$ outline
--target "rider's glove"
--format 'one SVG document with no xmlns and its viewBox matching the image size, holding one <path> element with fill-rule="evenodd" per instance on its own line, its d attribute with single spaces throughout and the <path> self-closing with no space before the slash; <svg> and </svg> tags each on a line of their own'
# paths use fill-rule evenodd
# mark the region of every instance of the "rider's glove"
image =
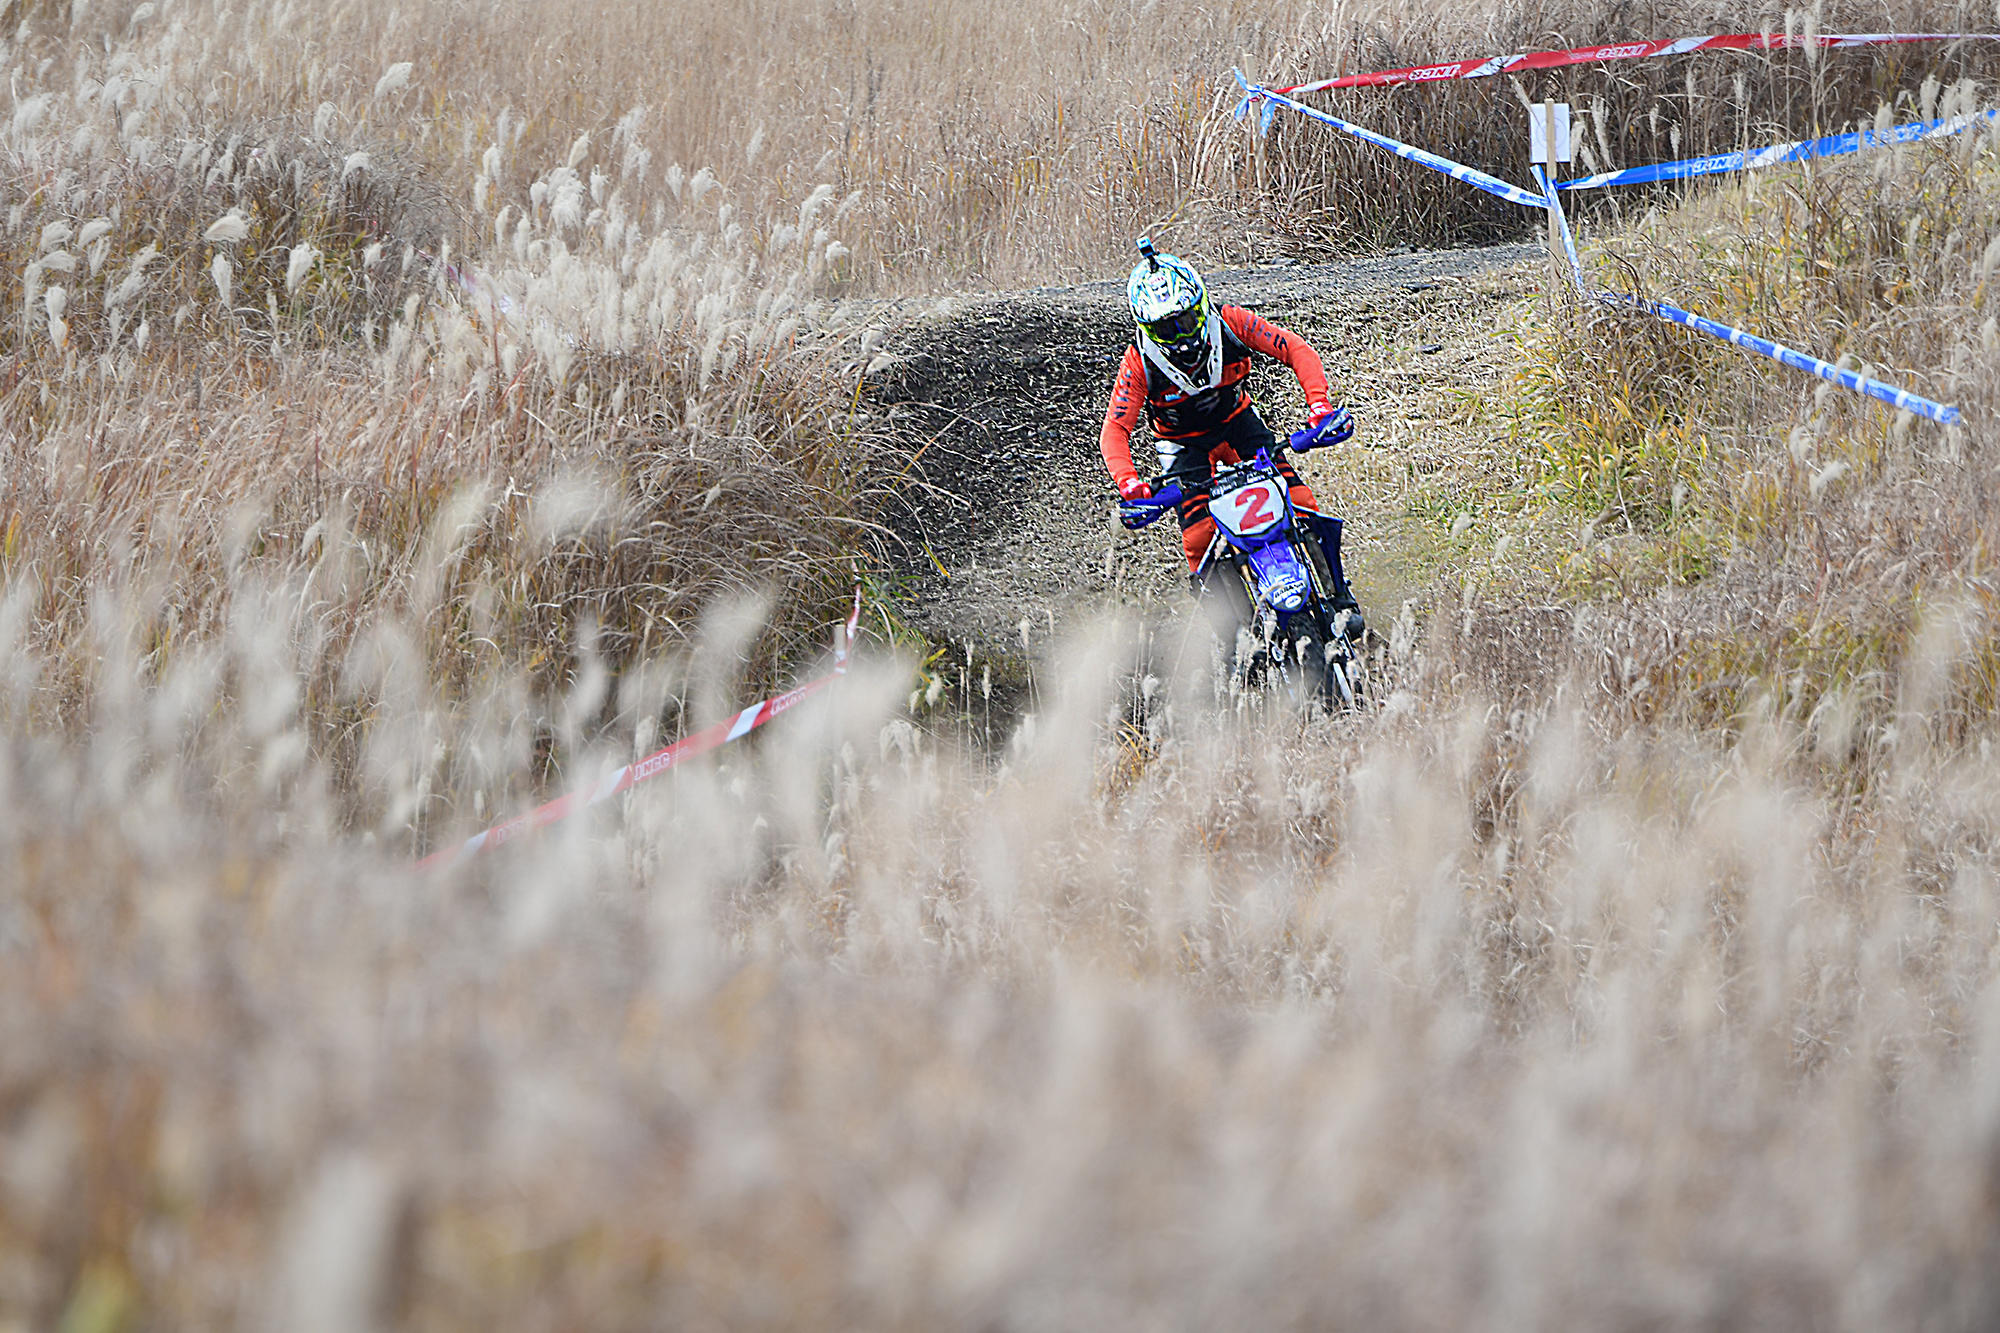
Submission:
<svg viewBox="0 0 2000 1333">
<path fill-rule="evenodd" d="M 1135 475 L 1119 478 L 1117 485 L 1121 498 L 1118 508 L 1120 521 L 1126 528 L 1134 530 L 1147 526 L 1165 511 L 1166 506 L 1156 500 L 1154 490 L 1149 483 Z"/>
<path fill-rule="evenodd" d="M 1355 428 L 1352 416 L 1344 406 L 1336 406 L 1318 425 L 1317 444 L 1338 445 L 1346 443 L 1352 436 Z"/>
</svg>

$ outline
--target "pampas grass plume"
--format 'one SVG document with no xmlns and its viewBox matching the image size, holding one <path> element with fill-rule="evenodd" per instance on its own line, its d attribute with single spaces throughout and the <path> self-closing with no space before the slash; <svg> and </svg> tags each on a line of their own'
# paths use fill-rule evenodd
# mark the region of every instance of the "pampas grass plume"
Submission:
<svg viewBox="0 0 2000 1333">
<path fill-rule="evenodd" d="M 379 99 L 408 85 L 413 66 L 412 62 L 402 61 L 391 65 L 380 78 L 373 91 L 373 99 Z"/>
<path fill-rule="evenodd" d="M 288 295 L 295 293 L 320 257 L 319 251 L 309 244 L 300 244 L 291 249 L 287 267 L 286 282 L 286 290 Z"/>
<path fill-rule="evenodd" d="M 210 225 L 204 234 L 204 239 L 211 244 L 232 243 L 243 240 L 248 234 L 249 226 L 240 209 L 232 208 Z"/>
</svg>

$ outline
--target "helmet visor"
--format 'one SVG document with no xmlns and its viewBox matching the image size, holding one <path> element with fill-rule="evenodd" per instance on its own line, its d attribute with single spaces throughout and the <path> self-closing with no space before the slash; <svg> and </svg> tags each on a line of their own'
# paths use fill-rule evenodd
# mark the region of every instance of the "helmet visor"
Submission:
<svg viewBox="0 0 2000 1333">
<path fill-rule="evenodd" d="M 1178 348 L 1204 339 L 1206 330 L 1206 316 L 1204 306 L 1199 304 L 1193 307 L 1156 320 L 1145 322 L 1143 326 L 1149 338 L 1161 347 Z"/>
</svg>

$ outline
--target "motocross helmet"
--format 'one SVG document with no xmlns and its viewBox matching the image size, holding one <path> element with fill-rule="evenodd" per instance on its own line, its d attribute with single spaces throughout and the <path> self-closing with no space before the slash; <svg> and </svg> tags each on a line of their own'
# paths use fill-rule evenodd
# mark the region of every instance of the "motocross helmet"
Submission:
<svg viewBox="0 0 2000 1333">
<path fill-rule="evenodd" d="M 1128 280 L 1127 295 L 1141 336 L 1159 348 L 1174 365 L 1191 374 L 1209 358 L 1213 314 L 1205 285 L 1193 267 L 1176 256 L 1158 253 L 1150 238 L 1141 238 L 1137 245 L 1144 259 L 1134 267 Z"/>
</svg>

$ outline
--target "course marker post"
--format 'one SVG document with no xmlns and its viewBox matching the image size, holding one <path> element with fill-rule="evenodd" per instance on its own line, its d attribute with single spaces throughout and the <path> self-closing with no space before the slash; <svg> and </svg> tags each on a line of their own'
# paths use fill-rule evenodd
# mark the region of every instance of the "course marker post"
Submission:
<svg viewBox="0 0 2000 1333">
<path fill-rule="evenodd" d="M 1570 162 L 1574 158 L 1571 127 L 1572 111 L 1570 104 L 1546 100 L 1530 107 L 1530 159 L 1533 163 L 1551 165 Z"/>
<path fill-rule="evenodd" d="M 1531 172 L 1545 200 L 1548 216 L 1548 242 L 1552 262 L 1561 265 L 1564 255 L 1572 284 L 1579 295 L 1587 295 L 1573 237 L 1553 184 L 1553 166 L 1573 160 L 1570 104 L 1547 101 L 1529 106 Z"/>
<path fill-rule="evenodd" d="M 1566 272 L 1578 296 L 1594 296 L 1586 282 L 1575 240 L 1559 197 L 1546 167 L 1538 163 L 1532 169 L 1538 184 L 1543 188 L 1548 210 L 1551 260 Z"/>
</svg>

